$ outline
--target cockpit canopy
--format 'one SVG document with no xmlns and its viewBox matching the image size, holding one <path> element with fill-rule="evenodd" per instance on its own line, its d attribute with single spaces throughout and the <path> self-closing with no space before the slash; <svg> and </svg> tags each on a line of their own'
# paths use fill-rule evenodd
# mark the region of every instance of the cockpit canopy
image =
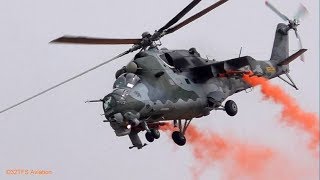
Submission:
<svg viewBox="0 0 320 180">
<path fill-rule="evenodd" d="M 107 112 L 120 104 L 125 104 L 126 102 L 125 98 L 128 96 L 128 91 L 127 89 L 123 89 L 117 88 L 118 89 L 114 89 L 114 91 L 103 98 L 103 107 L 106 112 Z"/>
<path fill-rule="evenodd" d="M 121 75 L 116 79 L 116 81 L 114 83 L 113 88 L 133 88 L 140 80 L 140 78 L 136 75 L 132 73 L 125 73 Z"/>
<path fill-rule="evenodd" d="M 115 106 L 116 104 L 115 99 L 111 96 L 106 96 L 104 99 L 103 105 L 104 109 L 104 110 L 108 110 Z"/>
</svg>

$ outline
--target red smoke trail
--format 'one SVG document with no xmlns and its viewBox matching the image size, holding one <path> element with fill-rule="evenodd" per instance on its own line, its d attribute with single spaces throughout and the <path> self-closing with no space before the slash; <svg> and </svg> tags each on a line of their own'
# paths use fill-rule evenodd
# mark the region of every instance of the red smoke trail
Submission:
<svg viewBox="0 0 320 180">
<path fill-rule="evenodd" d="M 227 179 L 235 179 L 239 176 L 245 176 L 249 175 L 255 179 L 261 179 L 259 174 L 262 170 L 264 168 L 264 164 L 273 157 L 273 153 L 271 149 L 262 146 L 250 145 L 242 143 L 234 139 L 227 139 L 223 138 L 217 134 L 207 132 L 203 132 L 195 127 L 193 126 L 189 126 L 186 136 L 189 142 L 192 146 L 193 154 L 196 160 L 202 162 L 202 166 L 206 167 L 217 161 L 221 163 L 225 167 L 229 163 L 232 165 L 228 168 L 224 167 Z M 204 169 L 198 169 L 193 167 L 194 171 L 193 170 L 194 179 L 198 179 Z"/>
<path fill-rule="evenodd" d="M 245 179 L 248 180 L 268 180 L 273 179 L 290 180 L 319 179 L 318 167 L 318 158 L 314 158 L 308 159 L 308 153 L 297 154 L 295 158 L 274 147 L 268 147 L 260 144 L 244 142 L 238 139 L 227 136 L 222 136 L 212 132 L 200 130 L 191 124 L 186 132 L 187 146 L 189 146 L 196 161 L 191 168 L 194 179 L 199 179 L 204 171 L 212 166 L 217 166 L 222 174 L 222 179 L 231 180 Z M 293 98 L 292 98 L 279 87 L 270 84 L 265 78 L 244 76 L 244 80 L 253 86 L 261 85 L 261 92 L 265 95 L 266 99 L 270 99 L 283 107 L 281 118 L 287 124 L 291 126 L 297 127 L 309 134 L 312 137 L 309 148 L 316 151 L 319 144 L 319 120 L 316 114 L 307 112 L 300 108 Z M 174 131 L 174 128 L 168 124 L 159 128 L 162 130 L 168 132 Z"/>
<path fill-rule="evenodd" d="M 190 146 L 194 157 L 202 168 L 194 165 L 191 169 L 194 179 L 199 179 L 204 170 L 212 165 L 217 162 L 221 163 L 227 167 L 229 162 L 231 165 L 230 167 L 225 169 L 226 173 L 227 179 L 236 179 L 236 176 L 244 176 L 248 175 L 255 179 L 261 179 L 259 174 L 268 160 L 272 159 L 273 155 L 274 155 L 271 149 L 264 147 L 244 144 L 231 139 L 225 139 L 217 134 L 206 132 L 199 130 L 194 126 L 190 125 L 186 133 L 187 142 Z M 174 130 L 172 126 L 168 124 L 159 128 L 164 131 L 171 132 Z"/>
<path fill-rule="evenodd" d="M 194 179 L 200 179 L 200 178 L 204 171 L 214 165 L 216 165 L 221 169 L 222 175 L 221 179 L 232 180 L 244 179 L 249 180 L 268 180 L 273 179 L 290 180 L 313 179 L 317 177 L 316 170 L 312 169 L 308 170 L 304 169 L 303 165 L 299 165 L 299 163 L 292 163 L 285 158 L 280 153 L 273 149 L 262 145 L 246 143 L 242 142 L 241 140 L 229 137 L 227 138 L 211 132 L 200 130 L 191 124 L 186 132 L 187 144 L 189 146 L 196 161 L 190 169 Z M 159 128 L 162 130 L 170 133 L 175 129 L 168 124 L 167 124 Z"/>
<path fill-rule="evenodd" d="M 311 141 L 309 145 L 309 148 L 317 151 L 318 149 L 320 137 L 319 130 L 319 120 L 318 116 L 314 113 L 307 112 L 302 109 L 297 103 L 294 99 L 278 86 L 271 84 L 266 78 L 246 75 L 243 78 L 247 83 L 253 86 L 261 85 L 261 91 L 266 98 L 273 101 L 278 104 L 282 105 L 283 108 L 281 114 L 281 119 L 289 125 L 297 127 L 307 133 L 311 136 Z"/>
</svg>

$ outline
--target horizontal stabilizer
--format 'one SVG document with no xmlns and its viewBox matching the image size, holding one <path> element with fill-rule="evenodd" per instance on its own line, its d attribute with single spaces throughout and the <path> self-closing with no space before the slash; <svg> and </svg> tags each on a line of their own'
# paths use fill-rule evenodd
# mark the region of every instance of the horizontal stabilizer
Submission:
<svg viewBox="0 0 320 180">
<path fill-rule="evenodd" d="M 278 65 L 286 65 L 290 63 L 290 62 L 294 60 L 300 56 L 305 52 L 308 50 L 306 49 L 300 49 L 299 51 L 290 56 L 284 60 L 278 63 Z"/>
</svg>

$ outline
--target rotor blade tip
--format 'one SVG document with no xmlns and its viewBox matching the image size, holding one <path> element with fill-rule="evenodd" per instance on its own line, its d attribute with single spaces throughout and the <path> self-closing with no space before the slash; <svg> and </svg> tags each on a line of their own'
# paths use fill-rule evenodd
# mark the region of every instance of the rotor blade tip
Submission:
<svg viewBox="0 0 320 180">
<path fill-rule="evenodd" d="M 59 43 L 59 42 L 62 38 L 61 36 L 60 38 L 54 39 L 49 42 L 50 43 Z"/>
</svg>

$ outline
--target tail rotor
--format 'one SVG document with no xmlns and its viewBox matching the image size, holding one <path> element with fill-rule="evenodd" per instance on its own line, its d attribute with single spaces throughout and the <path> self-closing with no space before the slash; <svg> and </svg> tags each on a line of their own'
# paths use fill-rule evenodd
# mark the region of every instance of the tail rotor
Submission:
<svg viewBox="0 0 320 180">
<path fill-rule="evenodd" d="M 295 31 L 295 33 L 298 43 L 300 49 L 303 49 L 301 38 L 299 34 L 298 33 L 297 27 L 299 26 L 301 21 L 305 18 L 308 13 L 308 11 L 301 3 L 300 5 L 297 12 L 294 17 L 293 19 L 289 19 L 286 15 L 282 14 L 278 9 L 273 6 L 270 2 L 266 1 L 265 4 L 283 20 L 288 22 L 288 26 L 289 30 L 291 29 Z M 301 55 L 301 60 L 304 61 L 304 59 L 305 59 L 303 55 Z"/>
</svg>

